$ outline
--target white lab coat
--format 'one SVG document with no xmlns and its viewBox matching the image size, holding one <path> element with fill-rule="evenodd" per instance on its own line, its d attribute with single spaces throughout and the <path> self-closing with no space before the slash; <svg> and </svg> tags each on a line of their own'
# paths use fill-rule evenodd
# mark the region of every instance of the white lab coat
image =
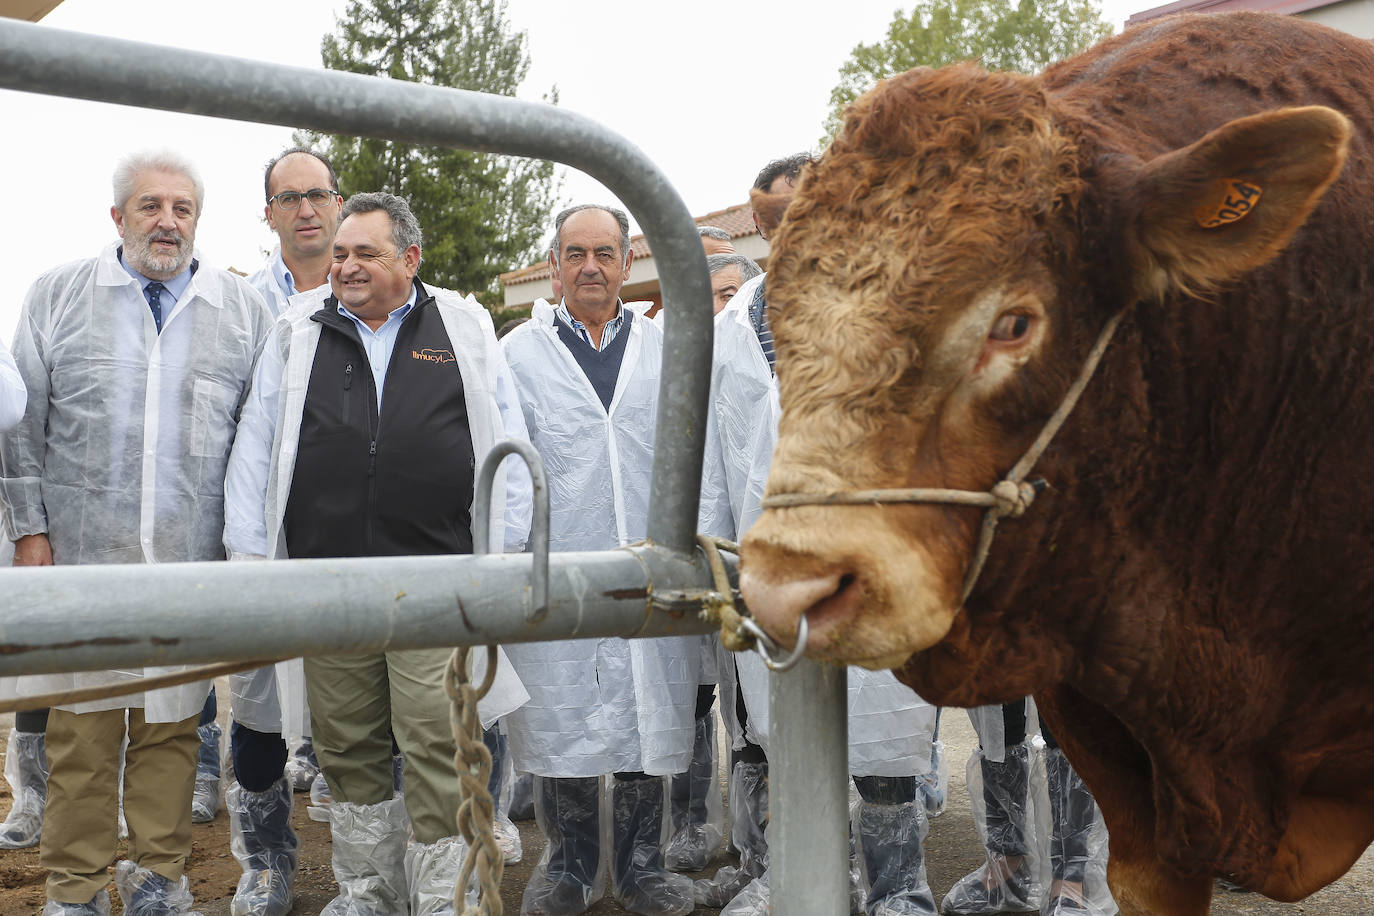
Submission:
<svg viewBox="0 0 1374 916">
<path fill-rule="evenodd" d="M 762 277 L 747 282 L 716 318 L 710 409 L 706 435 L 700 525 L 702 532 L 737 540 L 757 520 L 775 446 L 780 412 L 776 381 L 768 365 L 747 311 Z M 848 669 L 849 769 L 854 776 L 908 776 L 929 772 L 936 709 L 896 679 L 890 671 L 874 671 L 852 666 Z M 748 739 L 768 750 L 768 671 L 754 652 L 734 654 L 748 715 Z M 734 691 L 725 685 L 735 667 L 722 660 L 722 706 L 738 747 L 743 743 L 728 695 Z"/>
<path fill-rule="evenodd" d="M 308 707 L 306 698 L 303 661 L 298 658 L 279 662 L 274 665 L 229 675 L 231 694 L 231 714 L 234 720 L 254 730 L 266 733 L 284 733 L 294 744 L 311 733 Z M 286 310 L 290 294 L 284 286 L 287 270 L 278 245 L 261 269 L 248 277 L 248 282 L 262 296 L 274 318 L 279 317 Z M 284 717 L 281 711 L 284 706 L 291 711 Z"/>
<path fill-rule="evenodd" d="M 310 318 L 332 293 L 328 285 L 291 297 L 287 310 L 277 321 L 256 372 L 226 476 L 226 519 L 223 541 L 232 558 L 288 557 L 283 523 L 293 477 L 306 394 L 322 326 Z M 506 438 L 527 439 L 512 379 L 497 344 L 489 313 L 471 297 L 428 286 L 453 346 L 462 380 L 477 468 L 496 443 Z M 514 550 L 522 549 L 529 532 L 532 502 L 531 480 L 518 458 L 504 460 L 493 484 L 489 542 Z M 248 702 L 242 703 L 243 723 L 259 730 L 301 735 L 304 698 L 291 694 L 296 678 L 280 676 L 277 681 L 279 708 L 272 709 L 272 694 L 260 683 L 240 686 Z M 492 690 L 479 704 L 479 715 L 489 723 L 525 701 L 527 695 L 504 663 Z"/>
<path fill-rule="evenodd" d="M 26 388 L 12 355 L 4 343 L 0 341 L 0 432 L 10 429 L 17 424 L 22 417 L 26 406 Z"/>
<path fill-rule="evenodd" d="M 228 272 L 201 265 L 158 333 L 139 283 L 122 268 L 113 243 L 96 258 L 67 264 L 39 277 L 25 299 L 13 354 L 29 391 L 28 406 L 21 424 L 0 439 L 5 524 L 13 538 L 46 532 L 57 565 L 152 563 L 223 559 L 224 475 L 240 409 L 271 319 L 259 295 L 245 281 Z M 209 689 L 208 681 L 64 707 L 80 712 L 142 705 L 150 722 L 179 721 L 199 712 Z M 15 686 L 22 695 L 102 685 L 183 668 L 157 668 L 24 677 Z"/>
<path fill-rule="evenodd" d="M 283 284 L 287 269 L 282 258 L 280 246 L 277 246 L 270 255 L 266 264 L 258 271 L 248 277 L 248 282 L 263 298 L 274 318 L 278 317 L 286 311 L 289 295 Z"/>
<path fill-rule="evenodd" d="M 647 528 L 652 457 L 663 340 L 661 328 L 637 314 L 623 334 L 629 334 L 609 413 L 555 329 L 555 308 L 539 299 L 532 308 L 532 318 L 501 341 L 515 376 L 532 442 L 544 460 L 550 488 L 550 551 L 605 550 L 642 540 Z M 588 639 L 513 645 L 506 648 L 531 696 L 531 702 L 508 719 L 514 768 L 546 777 L 587 777 L 612 772 L 642 771 L 655 776 L 685 771 L 690 761 L 694 725 L 693 712 L 700 660 L 697 637 L 669 637 L 649 639 Z"/>
</svg>

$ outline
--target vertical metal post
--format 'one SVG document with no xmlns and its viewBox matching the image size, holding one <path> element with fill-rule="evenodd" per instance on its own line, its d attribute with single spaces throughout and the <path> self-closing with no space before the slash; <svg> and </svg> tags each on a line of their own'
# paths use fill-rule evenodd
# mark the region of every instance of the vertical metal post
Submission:
<svg viewBox="0 0 1374 916">
<path fill-rule="evenodd" d="M 788 672 L 770 674 L 769 792 L 771 896 L 773 912 L 797 916 L 832 916 L 848 912 L 848 785 L 847 668 L 804 659 Z"/>
</svg>

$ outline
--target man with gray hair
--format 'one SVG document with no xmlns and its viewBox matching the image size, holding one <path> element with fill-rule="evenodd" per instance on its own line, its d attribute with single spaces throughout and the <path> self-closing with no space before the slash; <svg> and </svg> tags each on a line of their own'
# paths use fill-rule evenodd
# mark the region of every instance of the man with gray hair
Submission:
<svg viewBox="0 0 1374 916">
<path fill-rule="evenodd" d="M 707 265 L 711 280 L 714 314 L 719 314 L 739 290 L 749 281 L 762 274 L 762 270 L 756 262 L 744 255 L 730 253 L 728 254 L 710 254 L 707 258 Z"/>
<path fill-rule="evenodd" d="M 665 872 L 661 836 L 665 800 L 662 776 L 685 771 L 690 761 L 699 660 L 697 636 L 630 640 L 613 638 L 521 644 L 507 650 L 532 699 L 508 719 L 514 769 L 535 774 L 536 816 L 549 845 L 522 895 L 523 915 L 566 916 L 585 912 L 600 892 L 600 864 L 608 852 L 614 897 L 630 912 L 668 916 L 693 910 L 690 882 Z M 619 548 L 645 537 L 663 338 L 660 327 L 626 307 L 619 296 L 633 260 L 627 215 L 616 208 L 582 205 L 558 213 L 549 263 L 564 292 L 558 303 L 536 302 L 530 319 L 501 341 L 515 378 L 531 440 L 549 469 L 550 548 L 553 552 Z M 613 823 L 601 829 L 600 777 L 613 773 L 609 810 Z M 611 837 L 611 850 L 602 849 L 602 833 Z"/>
<path fill-rule="evenodd" d="M 521 550 L 528 532 L 532 490 L 523 468 L 499 472 L 492 490 L 493 520 L 472 517 L 476 469 L 497 441 L 527 438 L 510 374 L 498 347 L 489 314 L 476 300 L 420 283 L 422 232 L 406 200 L 386 193 L 363 193 L 345 203 L 333 243 L 329 285 L 293 296 L 259 362 L 227 473 L 225 542 L 232 560 L 457 554 L 471 553 L 476 525 L 488 525 L 492 543 Z M 452 889 L 465 847 L 454 831 L 459 788 L 444 680 L 448 647 L 306 658 L 305 676 L 315 751 L 334 800 L 327 808 L 340 894 L 327 910 L 352 913 L 453 913 Z M 496 687 L 478 706 L 485 725 L 520 703 L 524 693 L 498 673 Z M 404 756 L 404 796 L 393 795 L 391 734 Z"/>
<path fill-rule="evenodd" d="M 699 235 L 705 252 L 708 256 L 715 254 L 735 254 L 731 236 L 728 231 L 715 226 L 698 226 Z"/>
<path fill-rule="evenodd" d="M 37 279 L 25 300 L 13 352 L 30 397 L 22 422 L 0 438 L 0 494 L 5 526 L 15 539 L 15 565 L 158 563 L 223 559 L 223 480 L 241 406 L 272 319 L 256 290 L 231 273 L 202 265 L 194 256 L 194 238 L 204 199 L 204 188 L 193 167 L 173 153 L 132 155 L 114 171 L 112 217 L 120 236 L 97 257 L 60 266 Z M 202 682 L 52 709 L 47 726 L 48 787 L 40 861 L 48 869 L 46 914 L 109 912 L 107 868 L 116 855 L 120 746 L 128 738 L 123 805 L 129 832 L 129 858 L 118 865 L 114 879 L 129 915 L 188 911 L 192 900 L 183 871 L 192 846 L 191 811 L 199 742 L 196 725 L 210 685 Z M 129 681 L 142 673 L 125 671 L 21 678 L 17 689 L 27 694 Z"/>
</svg>

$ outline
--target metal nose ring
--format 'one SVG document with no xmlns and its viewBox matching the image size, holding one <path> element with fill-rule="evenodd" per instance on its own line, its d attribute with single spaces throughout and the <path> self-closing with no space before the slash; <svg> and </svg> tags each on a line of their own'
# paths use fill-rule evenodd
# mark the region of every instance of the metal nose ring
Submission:
<svg viewBox="0 0 1374 916">
<path fill-rule="evenodd" d="M 794 667 L 804 654 L 808 636 L 808 624 L 804 613 L 799 619 L 795 645 L 792 651 L 784 657 L 781 647 L 762 629 L 752 617 L 744 617 L 741 621 L 741 627 L 756 640 L 754 650 L 758 653 L 769 670 L 778 673 L 784 672 Z"/>
</svg>

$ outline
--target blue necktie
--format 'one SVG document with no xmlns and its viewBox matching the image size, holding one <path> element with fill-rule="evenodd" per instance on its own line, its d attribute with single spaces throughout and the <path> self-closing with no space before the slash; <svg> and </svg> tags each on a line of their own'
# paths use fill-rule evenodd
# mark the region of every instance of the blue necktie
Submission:
<svg viewBox="0 0 1374 916">
<path fill-rule="evenodd" d="M 165 288 L 160 281 L 150 281 L 144 289 L 145 294 L 154 319 L 157 330 L 160 334 L 162 326 L 162 313 L 160 300 L 161 294 Z"/>
</svg>

